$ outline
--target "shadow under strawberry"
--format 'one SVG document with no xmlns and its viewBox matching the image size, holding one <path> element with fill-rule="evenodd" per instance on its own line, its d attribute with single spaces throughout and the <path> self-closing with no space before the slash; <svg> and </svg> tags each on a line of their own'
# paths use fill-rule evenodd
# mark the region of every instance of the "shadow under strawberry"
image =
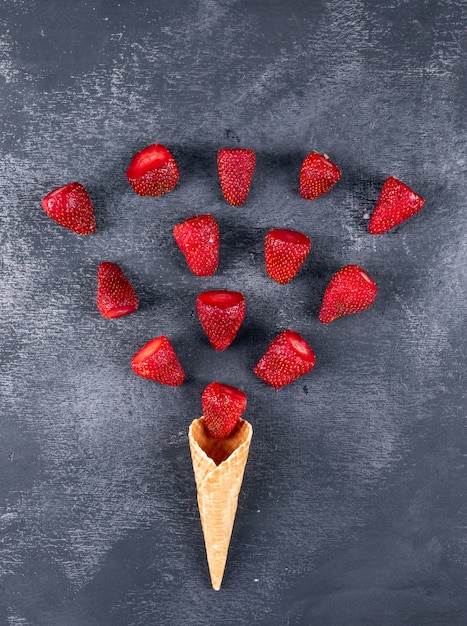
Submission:
<svg viewBox="0 0 467 626">
<path fill-rule="evenodd" d="M 257 177 L 258 189 L 258 194 L 260 194 L 268 187 L 271 180 L 274 180 L 276 185 L 299 197 L 300 168 L 306 155 L 306 151 L 293 150 L 280 152 L 257 151 L 257 163 L 255 175 L 253 179 L 252 188 L 255 182 L 255 176 Z"/>
<path fill-rule="evenodd" d="M 305 268 L 300 278 L 307 283 L 305 291 L 308 295 L 308 299 L 306 303 L 304 313 L 312 318 L 317 320 L 325 290 L 333 274 L 350 261 L 338 253 L 342 249 L 336 246 L 336 238 L 319 234 L 312 238 L 313 243 L 309 261 L 309 266 Z"/>
<path fill-rule="evenodd" d="M 218 272 L 223 273 L 228 270 L 239 265 L 245 265 L 245 260 L 250 258 L 251 271 L 257 272 L 259 267 L 264 265 L 263 254 L 263 242 L 265 233 L 262 229 L 249 224 L 241 224 L 236 220 L 220 215 L 215 217 L 219 225 L 220 231 L 220 259 Z M 243 282 L 240 276 L 239 285 Z"/>
<path fill-rule="evenodd" d="M 261 356 L 270 337 L 271 333 L 271 324 L 261 323 L 258 319 L 259 316 L 251 316 L 241 328 L 238 334 L 237 339 L 243 343 L 247 351 L 248 361 L 246 365 L 252 369 Z"/>
<path fill-rule="evenodd" d="M 120 223 L 119 216 L 115 210 L 116 206 L 122 203 L 122 199 L 128 194 L 133 194 L 129 185 L 126 175 L 126 171 L 131 161 L 132 156 L 140 149 L 140 146 L 131 146 L 121 152 L 121 156 L 116 156 L 111 159 L 112 166 L 106 169 L 97 171 L 85 186 L 91 197 L 95 211 L 96 223 L 96 232 L 105 230 L 112 226 L 116 226 Z M 111 181 L 110 186 L 107 181 Z M 100 181 L 106 181 L 104 184 Z"/>
<path fill-rule="evenodd" d="M 125 274 L 133 286 L 137 294 L 139 302 L 138 310 L 142 312 L 153 311 L 157 310 L 157 307 L 162 304 L 165 299 L 162 289 L 154 285 L 154 280 L 150 280 L 148 276 L 129 268 L 127 270 L 122 264 L 122 268 Z"/>
<path fill-rule="evenodd" d="M 180 180 L 178 185 L 183 185 L 189 182 L 207 179 L 211 182 L 213 180 L 218 180 L 216 156 L 219 147 L 212 144 L 197 144 L 192 146 L 180 144 L 168 144 L 167 146 L 171 152 L 178 166 L 180 173 Z M 206 198 L 203 194 L 203 201 L 206 202 Z M 219 187 L 219 197 L 222 197 Z M 203 210 L 198 211 L 202 214 Z M 210 192 L 208 187 L 207 192 Z M 195 209 L 194 213 L 198 212 Z"/>
<path fill-rule="evenodd" d="M 379 173 L 362 168 L 354 168 L 351 163 L 344 163 L 342 167 L 342 177 L 340 182 L 347 191 L 350 200 L 346 202 L 348 212 L 352 217 L 356 230 L 360 233 L 365 233 L 369 235 L 368 230 L 368 223 L 372 213 L 377 203 L 380 193 L 386 177 Z"/>
</svg>

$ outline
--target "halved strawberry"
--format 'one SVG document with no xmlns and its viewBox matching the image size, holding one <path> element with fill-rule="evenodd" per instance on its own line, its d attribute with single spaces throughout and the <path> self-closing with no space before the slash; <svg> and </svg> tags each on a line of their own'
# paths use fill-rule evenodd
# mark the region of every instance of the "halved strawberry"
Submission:
<svg viewBox="0 0 467 626">
<path fill-rule="evenodd" d="M 276 389 L 287 385 L 308 372 L 314 367 L 316 360 L 315 354 L 306 341 L 296 331 L 286 330 L 281 333 L 272 341 L 264 355 L 263 355 L 254 369 L 254 373 L 269 385 Z"/>
<path fill-rule="evenodd" d="M 219 251 L 220 237 L 218 224 L 214 218 L 209 213 L 204 215 L 198 215 L 174 226 L 173 232 L 176 243 L 184 254 L 189 268 L 195 275 L 204 277 L 213 275 L 217 269 L 219 260 Z"/>
<path fill-rule="evenodd" d="M 369 222 L 368 229 L 371 234 L 380 234 L 384 233 L 413 216 L 421 210 L 425 202 L 423 198 L 414 192 L 405 184 L 391 175 L 384 183 L 376 206 Z"/>
<path fill-rule="evenodd" d="M 266 269 L 268 274 L 272 279 L 281 284 L 285 284 L 291 281 L 295 276 L 303 264 L 311 248 L 311 241 L 307 236 L 299 232 L 283 229 L 276 229 L 268 232 L 265 238 L 265 255 Z"/>
<path fill-rule="evenodd" d="M 326 324 L 342 316 L 359 312 L 364 310 L 371 306 L 375 299 L 378 291 L 376 284 L 362 268 L 357 265 L 349 265 L 342 268 L 334 274 L 325 292 L 319 316 L 319 321 Z"/>
<path fill-rule="evenodd" d="M 179 171 L 176 163 L 171 153 L 165 146 L 158 144 L 154 144 L 147 147 L 134 156 L 126 173 L 128 179 L 130 184 L 136 193 L 143 196 L 158 196 L 171 191 L 175 188 L 179 178 Z"/>
<path fill-rule="evenodd" d="M 88 193 L 82 184 L 78 182 L 73 182 L 53 190 L 45 196 L 41 203 L 42 207 L 48 216 L 62 226 L 80 235 L 86 235 L 94 233 L 96 229 L 96 224 L 92 202 Z"/>
<path fill-rule="evenodd" d="M 314 151 L 307 155 L 302 165 L 300 176 L 300 193 L 302 197 L 309 200 L 313 200 L 325 193 L 341 178 L 341 171 L 330 159 L 326 154 L 322 155 Z"/>
<path fill-rule="evenodd" d="M 133 371 L 139 376 L 156 381 L 169 386 L 180 386 L 184 381 L 184 371 L 180 363 L 173 347 L 168 338 L 164 336 L 160 336 L 151 340 L 140 349 L 134 356 L 131 363 Z"/>
<path fill-rule="evenodd" d="M 217 161 L 220 183 L 223 195 L 228 203 L 234 206 L 240 206 L 244 204 L 248 195 L 256 162 L 256 158 L 254 150 L 248 149 L 222 149 L 218 151 Z"/>
<path fill-rule="evenodd" d="M 211 436 L 215 438 L 222 439 L 228 436 L 236 426 L 241 416 L 245 411 L 247 402 L 246 394 L 240 390 L 236 388 L 216 382 L 212 382 L 204 390 L 202 394 L 202 409 L 204 418 L 204 422 Z"/>
<path fill-rule="evenodd" d="M 199 295 L 196 302 L 196 307 L 200 322 L 212 346 L 217 350 L 224 350 L 232 343 L 243 321 L 246 310 L 246 305 L 243 295 L 239 292 L 218 290 L 204 292 Z"/>
<path fill-rule="evenodd" d="M 98 266 L 97 275 L 98 286 L 97 293 L 97 306 L 101 314 L 107 318 L 117 318 L 135 312 L 138 307 L 138 300 L 134 289 L 119 266 L 110 262 L 103 262 Z"/>
</svg>

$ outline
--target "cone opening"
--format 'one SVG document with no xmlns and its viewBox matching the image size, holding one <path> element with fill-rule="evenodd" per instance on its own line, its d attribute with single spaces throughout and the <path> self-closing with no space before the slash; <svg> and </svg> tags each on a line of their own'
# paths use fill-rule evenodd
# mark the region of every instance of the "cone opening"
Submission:
<svg viewBox="0 0 467 626">
<path fill-rule="evenodd" d="M 204 418 L 200 418 L 192 424 L 192 433 L 194 438 L 199 446 L 205 453 L 216 465 L 220 465 L 224 461 L 241 445 L 247 440 L 249 432 L 248 423 L 244 420 L 240 419 L 238 423 L 228 437 L 222 439 L 218 439 L 211 436 L 204 422 Z"/>
</svg>

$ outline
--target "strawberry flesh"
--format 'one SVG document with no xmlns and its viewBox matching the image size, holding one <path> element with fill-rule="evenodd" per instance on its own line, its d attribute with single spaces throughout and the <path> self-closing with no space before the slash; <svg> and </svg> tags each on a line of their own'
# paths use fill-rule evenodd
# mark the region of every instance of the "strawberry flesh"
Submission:
<svg viewBox="0 0 467 626">
<path fill-rule="evenodd" d="M 274 388 L 278 389 L 293 382 L 299 377 L 307 373 L 314 367 L 316 360 L 315 354 L 306 341 L 296 331 L 286 330 L 281 333 L 272 341 L 267 350 L 254 369 L 254 373 L 265 382 Z"/>
<path fill-rule="evenodd" d="M 119 266 L 113 263 L 108 262 L 104 262 L 99 265 L 97 272 L 98 289 L 97 290 L 97 306 L 101 314 L 107 318 L 116 318 L 121 317 L 136 311 L 138 307 L 138 300 L 134 289 Z"/>
<path fill-rule="evenodd" d="M 80 235 L 86 235 L 94 233 L 96 229 L 96 224 L 92 202 L 88 193 L 82 184 L 78 182 L 73 182 L 53 190 L 42 199 L 41 203 L 42 207 L 49 217 L 62 226 Z"/>
<path fill-rule="evenodd" d="M 179 178 L 179 171 L 176 163 L 171 153 L 165 146 L 158 144 L 154 144 L 147 147 L 134 156 L 126 173 L 129 182 L 135 192 L 140 195 L 145 196 L 158 196 L 171 191 L 175 188 Z"/>
<path fill-rule="evenodd" d="M 234 206 L 240 206 L 244 204 L 248 195 L 252 178 L 256 163 L 256 158 L 254 150 L 246 149 L 220 149 L 217 157 L 219 178 L 222 192 L 227 202 Z"/>
<path fill-rule="evenodd" d="M 170 159 L 171 155 L 169 151 L 165 146 L 158 144 L 154 144 L 147 147 L 135 155 L 127 171 L 128 178 L 139 178 L 151 170 L 158 169 L 167 163 Z"/>
<path fill-rule="evenodd" d="M 217 291 L 210 291 L 201 293 L 198 297 L 196 303 L 196 307 L 199 319 L 204 330 L 213 348 L 217 350 L 224 350 L 232 343 L 240 327 L 245 315 L 246 309 L 246 305 L 243 295 L 239 292 L 219 290 Z"/>
<path fill-rule="evenodd" d="M 421 210 L 425 202 L 423 198 L 414 192 L 406 185 L 395 177 L 388 177 L 384 183 L 376 206 L 370 219 L 368 227 L 369 232 L 374 235 L 384 233 L 413 216 Z"/>
<path fill-rule="evenodd" d="M 185 221 L 176 225 L 173 230 L 174 237 L 177 244 L 185 256 L 189 268 L 193 274 L 202 277 L 211 276 L 216 272 L 219 260 L 219 253 L 220 237 L 218 224 L 214 218 L 209 214 L 205 214 L 192 217 Z"/>
<path fill-rule="evenodd" d="M 133 357 L 131 364 L 133 371 L 138 375 L 145 378 L 156 381 L 169 386 L 180 386 L 184 381 L 184 371 L 180 363 L 173 347 L 168 338 L 164 336 L 160 336 L 150 341 L 141 348 Z"/>
<path fill-rule="evenodd" d="M 340 269 L 332 278 L 325 292 L 319 316 L 319 321 L 325 324 L 329 323 L 342 316 L 357 313 L 370 307 L 373 303 L 377 295 L 378 290 L 376 285 L 367 273 L 357 265 L 349 265 Z"/>
<path fill-rule="evenodd" d="M 307 236 L 299 232 L 283 229 L 276 229 L 268 232 L 265 238 L 265 259 L 267 274 L 274 280 L 280 284 L 285 284 L 291 281 L 299 271 L 309 253 L 311 246 L 311 241 Z"/>
<path fill-rule="evenodd" d="M 302 197 L 309 200 L 313 200 L 325 193 L 338 182 L 341 176 L 341 170 L 331 161 L 327 155 L 322 155 L 316 152 L 313 152 L 306 156 L 302 165 L 300 176 L 300 193 Z"/>
<path fill-rule="evenodd" d="M 246 408 L 247 401 L 246 394 L 240 390 L 231 386 L 213 382 L 204 389 L 202 396 L 202 407 L 204 419 L 204 423 L 210 435 L 215 438 L 220 439 L 224 439 L 232 432 Z"/>
</svg>

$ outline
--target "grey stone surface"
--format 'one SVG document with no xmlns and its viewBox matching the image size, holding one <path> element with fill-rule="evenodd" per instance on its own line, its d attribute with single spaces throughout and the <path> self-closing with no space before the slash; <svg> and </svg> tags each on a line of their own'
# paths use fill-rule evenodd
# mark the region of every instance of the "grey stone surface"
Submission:
<svg viewBox="0 0 467 626">
<path fill-rule="evenodd" d="M 10 626 L 257 626 L 465 624 L 467 619 L 466 446 L 465 412 L 466 164 L 465 100 L 466 4 L 460 0 L 420 1 L 160 1 L 4 0 L 0 7 L 1 196 L 0 393 L 0 623 Z M 248 396 L 247 416 L 255 431 L 222 591 L 210 590 L 186 435 L 189 422 L 200 415 L 200 394 L 205 385 L 215 379 L 243 388 Z M 271 338 L 286 327 L 303 333 L 318 356 L 314 372 L 276 393 L 255 377 L 251 370 Z M 316 320 L 321 298 L 331 273 L 347 263 L 361 263 L 381 290 L 372 309 L 324 327 Z M 213 353 L 193 312 L 197 293 L 208 288 L 242 289 L 247 301 L 247 317 L 235 343 L 225 353 Z M 189 274 L 170 234 L 174 224 L 196 213 L 209 211 L 219 220 L 222 243 L 220 270 L 213 278 L 201 280 Z M 155 200 L 136 197 L 123 175 L 134 152 L 155 141 L 169 145 L 181 168 L 180 184 L 173 193 Z M 264 271 L 262 238 L 272 226 L 300 229 L 312 238 L 313 250 L 300 275 L 286 287 L 273 284 Z M 94 199 L 98 226 L 95 236 L 79 237 L 48 220 L 39 201 L 52 187 L 80 180 Z M 421 213 L 392 232 L 376 238 L 365 227 L 384 179 L 393 173 L 427 199 Z M 171 337 L 188 376 L 183 387 L 172 389 L 135 377 L 128 363 L 142 344 L 160 333 Z M 102 319 L 95 307 L 95 268 L 104 259 L 119 263 L 135 285 L 142 305 L 137 314 L 114 321 Z M 215 159 L 217 149 L 230 145 L 255 148 L 258 158 L 250 198 L 242 208 L 228 207 L 219 191 Z M 338 186 L 313 203 L 297 195 L 300 161 L 312 149 L 328 153 L 344 172 Z"/>
</svg>

